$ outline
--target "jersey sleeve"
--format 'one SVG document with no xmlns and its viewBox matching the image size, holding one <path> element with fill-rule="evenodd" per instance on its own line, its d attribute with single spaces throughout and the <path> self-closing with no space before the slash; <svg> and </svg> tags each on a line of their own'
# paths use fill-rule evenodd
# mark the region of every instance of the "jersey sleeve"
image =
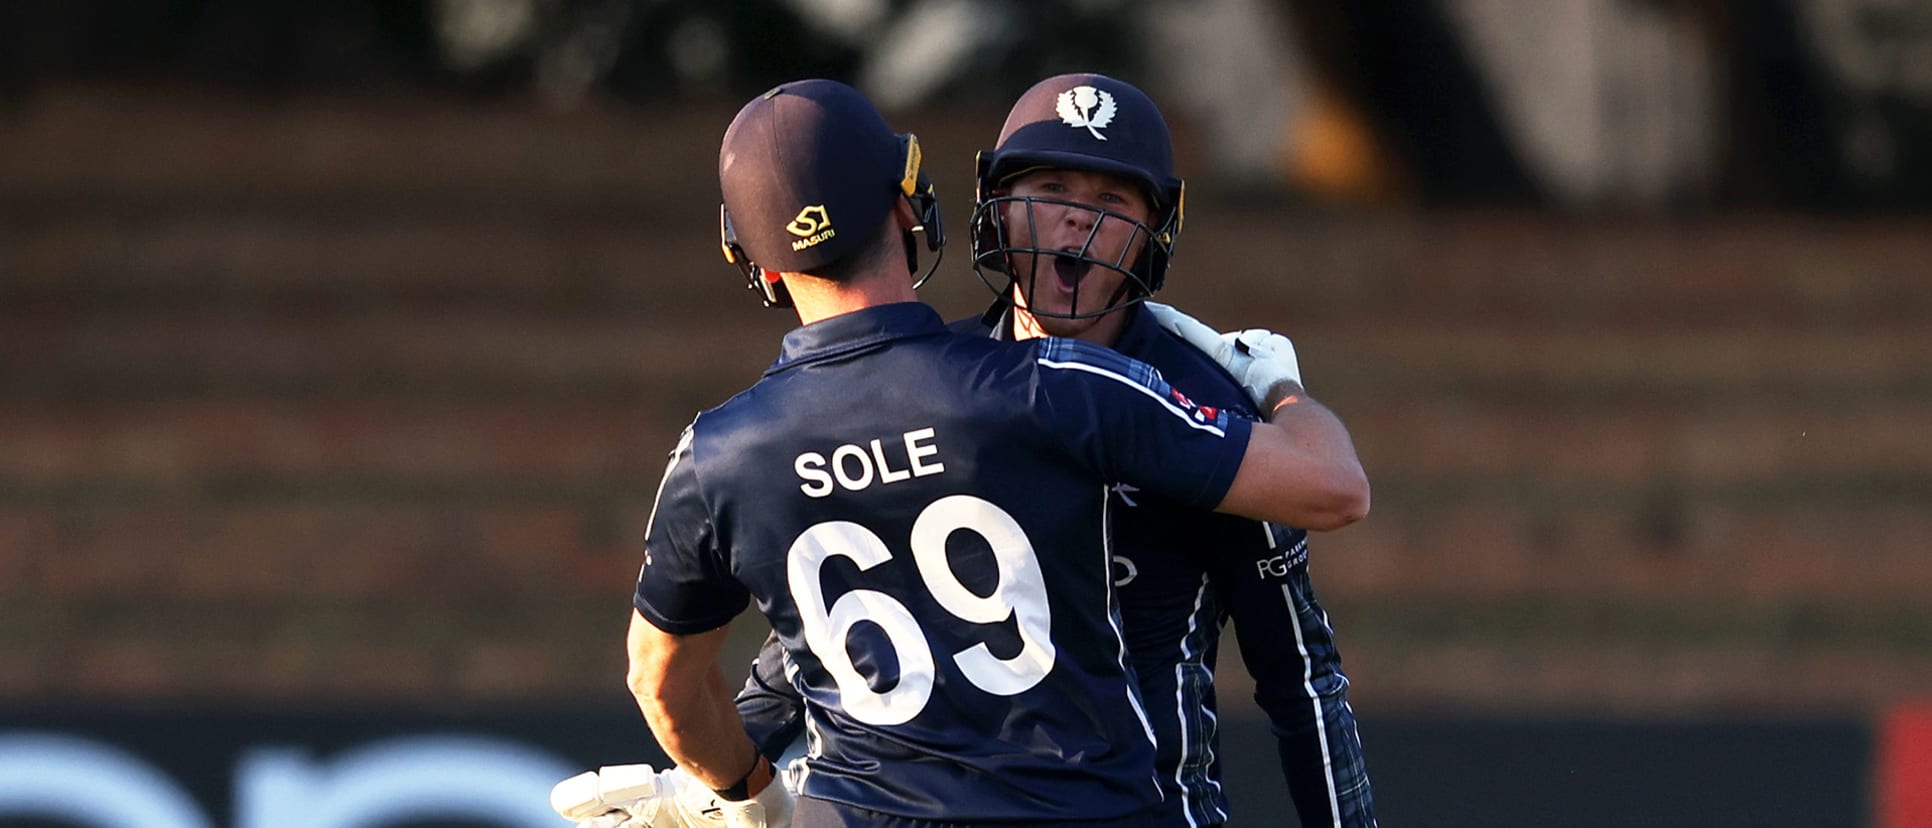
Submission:
<svg viewBox="0 0 1932 828">
<path fill-rule="evenodd" d="M 693 451 L 695 423 L 686 429 L 670 458 L 646 531 L 644 560 L 633 597 L 633 605 L 641 616 L 664 632 L 679 635 L 695 634 L 725 625 L 749 604 L 749 592 L 731 574 L 702 492 Z"/>
<path fill-rule="evenodd" d="M 773 634 L 768 636 L 754 661 L 744 686 L 735 698 L 735 704 L 744 722 L 747 733 L 763 754 L 775 761 L 805 728 L 805 704 L 786 674 L 788 662 L 781 641 Z"/>
<path fill-rule="evenodd" d="M 1196 508 L 1212 509 L 1222 501 L 1233 481 L 1251 435 L 1253 421 L 1220 408 L 1196 404 L 1166 382 L 1156 369 L 1111 350 L 1072 339 L 1049 338 L 1040 340 L 1036 352 L 1037 383 L 1034 404 L 1045 428 L 1055 433 L 1076 459 L 1106 478 L 1160 493 Z"/>
<path fill-rule="evenodd" d="M 1344 824 L 1360 824 L 1372 801 L 1359 735 L 1347 698 L 1348 682 L 1328 619 L 1315 597 L 1308 573 L 1308 536 L 1305 530 L 1260 523 L 1269 541 L 1265 548 L 1242 547 L 1250 553 L 1218 556 L 1208 571 L 1233 621 L 1244 663 L 1255 681 L 1254 699 L 1269 718 L 1284 777 L 1303 825 L 1334 824 L 1338 807 Z"/>
<path fill-rule="evenodd" d="M 1305 564 L 1307 552 L 1306 532 L 1267 523 L 1254 524 L 1270 539 L 1266 547 L 1243 545 L 1207 559 L 1207 570 L 1234 627 L 1243 662 L 1255 682 L 1255 700 L 1271 721 L 1284 754 L 1302 737 L 1316 737 L 1309 718 L 1310 694 L 1306 685 L 1311 657 L 1297 608 L 1290 576 L 1294 568 Z"/>
</svg>

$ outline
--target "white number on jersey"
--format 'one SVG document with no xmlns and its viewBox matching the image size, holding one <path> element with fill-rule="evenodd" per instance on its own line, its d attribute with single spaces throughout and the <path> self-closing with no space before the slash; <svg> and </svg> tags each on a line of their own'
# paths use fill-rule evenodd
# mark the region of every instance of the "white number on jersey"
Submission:
<svg viewBox="0 0 1932 828">
<path fill-rule="evenodd" d="M 1051 671 L 1056 658 L 1047 593 L 1036 553 L 1023 530 L 1008 513 L 982 498 L 954 494 L 929 504 L 915 521 L 909 545 L 922 580 L 939 605 L 962 621 L 989 625 L 1015 619 L 1023 646 L 1010 660 L 995 657 L 983 641 L 951 656 L 971 684 L 995 695 L 1011 696 L 1032 688 Z M 801 617 L 806 643 L 838 684 L 842 708 L 856 719 L 872 725 L 899 725 L 918 715 L 929 702 L 935 673 L 933 653 L 921 626 L 902 602 L 880 591 L 857 589 L 846 592 L 827 609 L 820 586 L 819 570 L 832 556 L 847 556 L 864 572 L 893 556 L 877 534 L 853 522 L 831 521 L 810 526 L 792 545 L 788 554 L 788 582 Z M 854 666 L 846 648 L 852 626 L 863 619 L 880 626 L 898 657 L 898 683 L 885 693 L 875 692 Z M 970 531 L 987 540 L 998 568 L 997 583 L 989 595 L 978 596 L 959 580 L 946 558 L 946 538 L 958 530 Z"/>
</svg>

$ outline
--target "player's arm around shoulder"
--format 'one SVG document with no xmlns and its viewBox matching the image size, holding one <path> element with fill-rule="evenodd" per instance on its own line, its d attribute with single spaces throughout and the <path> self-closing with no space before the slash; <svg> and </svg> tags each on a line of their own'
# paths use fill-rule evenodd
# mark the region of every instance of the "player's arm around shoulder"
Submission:
<svg viewBox="0 0 1932 828">
<path fill-rule="evenodd" d="M 1345 427 L 1331 411 L 1301 392 L 1298 383 L 1281 391 L 1278 402 L 1267 410 L 1266 422 L 1255 425 L 1236 477 L 1217 510 L 1324 532 L 1341 528 L 1364 518 L 1370 509 L 1370 484 Z"/>
<path fill-rule="evenodd" d="M 1171 306 L 1149 302 L 1146 306 L 1158 325 L 1208 355 L 1230 373 L 1257 406 L 1265 421 L 1253 429 L 1238 472 L 1217 510 L 1317 530 L 1334 530 L 1367 516 L 1370 497 L 1369 484 L 1348 432 L 1336 414 L 1309 397 L 1303 386 L 1299 364 L 1291 340 L 1270 331 L 1255 329 L 1222 334 Z"/>
</svg>

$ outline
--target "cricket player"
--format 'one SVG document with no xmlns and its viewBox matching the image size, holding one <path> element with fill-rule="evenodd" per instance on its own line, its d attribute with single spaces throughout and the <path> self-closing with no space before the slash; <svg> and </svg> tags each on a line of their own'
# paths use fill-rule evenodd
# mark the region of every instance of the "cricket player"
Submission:
<svg viewBox="0 0 1932 828">
<path fill-rule="evenodd" d="M 1256 699 L 1272 723 L 1285 780 L 1304 828 L 1374 826 L 1372 793 L 1333 629 L 1315 597 L 1308 571 L 1307 530 L 1211 513 L 1123 485 L 1113 493 L 1116 581 L 1128 647 L 1158 742 L 1157 766 L 1172 826 L 1219 826 L 1230 819 L 1218 761 L 1213 677 L 1220 630 L 1232 616 L 1245 663 L 1256 681 Z M 969 329 L 1004 340 L 1059 335 L 1108 346 L 1153 366 L 1197 402 L 1251 415 L 1256 404 L 1210 355 L 1239 347 L 1239 335 L 1223 336 L 1174 309 L 1142 301 L 1160 291 L 1183 219 L 1183 182 L 1173 173 L 1171 141 L 1165 121 L 1151 99 L 1131 84 L 1098 74 L 1069 74 L 1036 83 L 1012 108 L 994 150 L 980 154 L 972 239 L 975 270 L 999 298 Z M 1139 239 L 1145 251 L 1137 260 L 1114 259 L 1104 237 L 1109 230 Z M 1355 451 L 1338 421 L 1322 433 L 1338 453 Z M 1314 416 L 1333 417 L 1299 387 L 1292 396 Z"/>
<path fill-rule="evenodd" d="M 726 134 L 720 157 L 725 248 L 769 302 L 794 305 L 802 321 L 763 380 L 692 423 L 675 449 L 649 525 L 629 637 L 631 687 L 663 748 L 712 799 L 723 824 L 768 825 L 790 815 L 795 825 L 1162 825 L 1152 729 L 1134 686 L 1113 600 L 1108 527 L 1115 481 L 1187 506 L 1324 529 L 1347 524 L 1367 513 L 1367 483 L 1354 456 L 1306 435 L 1340 425 L 1297 402 L 1281 337 L 1260 336 L 1228 354 L 1234 378 L 1262 400 L 1263 423 L 1192 402 L 1147 366 L 1091 344 L 1056 337 L 1017 342 L 953 335 L 913 293 L 911 230 L 938 224 L 911 136 L 894 136 L 862 95 L 830 81 L 786 84 L 748 103 Z M 783 647 L 787 683 L 804 698 L 808 748 L 792 804 L 731 701 L 715 658 L 729 620 L 755 600 Z M 1097 256 L 1132 265 L 1131 238 L 1100 233 Z"/>
</svg>

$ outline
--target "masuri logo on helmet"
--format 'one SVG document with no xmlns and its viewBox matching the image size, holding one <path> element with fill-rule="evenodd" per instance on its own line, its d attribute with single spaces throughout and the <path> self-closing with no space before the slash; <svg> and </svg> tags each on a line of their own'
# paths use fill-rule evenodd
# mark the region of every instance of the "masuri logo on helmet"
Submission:
<svg viewBox="0 0 1932 828">
<path fill-rule="evenodd" d="M 786 227 L 787 231 L 801 238 L 791 243 L 792 250 L 797 251 L 816 245 L 836 235 L 824 205 L 805 206 Z"/>
</svg>

